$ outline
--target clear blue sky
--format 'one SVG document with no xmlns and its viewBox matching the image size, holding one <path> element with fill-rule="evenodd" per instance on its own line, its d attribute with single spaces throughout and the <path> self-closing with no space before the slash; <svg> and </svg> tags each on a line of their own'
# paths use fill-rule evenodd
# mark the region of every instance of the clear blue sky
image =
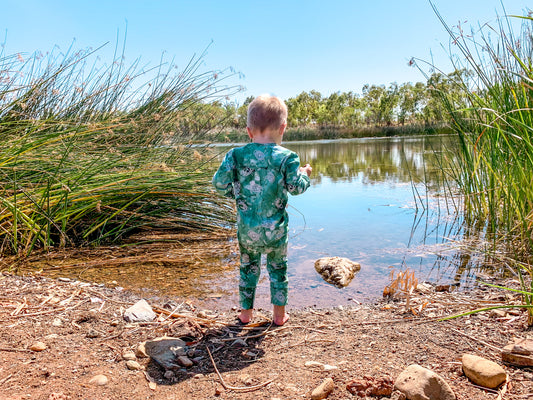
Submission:
<svg viewBox="0 0 533 400">
<path fill-rule="evenodd" d="M 427 0 L 373 0 L 367 1 L 345 0 L 226 1 L 220 0 L 153 0 L 149 1 L 87 0 L 1 0 L 0 25 L 0 42 L 5 42 L 5 54 L 51 51 L 56 44 L 64 52 L 75 39 L 74 47 L 80 49 L 97 46 L 110 42 L 100 54 L 102 59 L 110 61 L 118 35 L 122 38 L 127 28 L 126 59 L 132 61 L 139 57 L 146 63 L 156 66 L 164 50 L 168 58 L 175 57 L 178 66 L 184 65 L 194 53 L 200 53 L 213 41 L 204 60 L 206 69 L 221 69 L 231 66 L 245 75 L 239 82 L 248 90 L 238 98 L 270 92 L 286 99 L 313 88 L 326 95 L 336 91 L 352 91 L 360 93 L 364 83 L 383 84 L 425 81 L 419 71 L 407 65 L 411 56 L 429 60 L 432 52 L 437 65 L 445 70 L 449 68 L 441 46 L 448 46 L 448 37 Z M 486 22 L 494 22 L 497 14 L 503 15 L 500 0 L 433 0 L 436 7 L 450 26 L 460 22 L 467 27 Z M 523 15 L 528 6 L 526 0 L 502 0 L 507 13 Z"/>
</svg>

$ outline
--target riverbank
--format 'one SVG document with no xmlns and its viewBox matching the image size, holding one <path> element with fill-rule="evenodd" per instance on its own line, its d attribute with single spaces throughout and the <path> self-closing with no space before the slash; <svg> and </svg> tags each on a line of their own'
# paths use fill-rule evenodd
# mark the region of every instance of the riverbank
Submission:
<svg viewBox="0 0 533 400">
<path fill-rule="evenodd" d="M 386 126 L 360 126 L 356 127 L 322 126 L 294 127 L 288 127 L 283 137 L 284 142 L 291 141 L 301 141 L 341 139 L 368 138 L 403 136 L 417 136 L 426 135 L 449 134 L 454 133 L 446 123 L 428 125 L 422 124 L 390 125 Z M 222 130 L 212 134 L 207 134 L 210 141 L 217 143 L 241 143 L 250 141 L 244 128 L 242 129 Z"/>
<path fill-rule="evenodd" d="M 345 387 L 351 380 L 369 377 L 395 379 L 407 366 L 416 363 L 437 373 L 447 382 L 459 399 L 496 399 L 499 393 L 474 386 L 462 373 L 460 359 L 465 352 L 478 355 L 502 365 L 509 376 L 505 399 L 526 399 L 533 391 L 533 370 L 502 364 L 500 350 L 513 339 L 533 337 L 526 327 L 526 313 L 516 309 L 509 312 L 481 313 L 447 321 L 437 321 L 441 317 L 491 305 L 519 304 L 520 300 L 515 294 L 491 288 L 479 288 L 467 293 L 439 291 L 434 286 L 412 295 L 408 309 L 404 300 L 322 309 L 309 308 L 291 311 L 291 318 L 284 327 L 271 327 L 269 311 L 259 310 L 250 327 L 236 324 L 236 310 L 222 309 L 200 310 L 193 301 L 177 298 L 146 299 L 159 316 L 154 322 L 133 323 L 124 321 L 124 311 L 141 298 L 129 291 L 68 279 L 53 279 L 36 276 L 18 276 L 3 272 L 0 276 L 0 357 L 0 398 L 5 399 L 197 399 L 284 399 L 309 398 L 312 390 L 328 377 L 332 377 L 335 386 L 328 399 L 356 398 Z M 164 335 L 182 338 L 188 343 L 186 357 L 192 363 L 188 367 L 166 372 L 147 358 L 140 358 L 138 344 Z M 507 281 L 499 282 L 511 287 L 517 282 Z"/>
</svg>

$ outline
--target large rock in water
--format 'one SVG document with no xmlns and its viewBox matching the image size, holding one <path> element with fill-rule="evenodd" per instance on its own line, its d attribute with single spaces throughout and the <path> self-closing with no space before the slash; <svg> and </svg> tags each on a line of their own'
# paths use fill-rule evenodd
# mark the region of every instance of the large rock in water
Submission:
<svg viewBox="0 0 533 400">
<path fill-rule="evenodd" d="M 325 257 L 318 259 L 315 263 L 315 269 L 322 277 L 325 281 L 339 288 L 346 287 L 351 281 L 355 275 L 361 268 L 360 264 L 346 258 L 336 257 Z"/>
</svg>

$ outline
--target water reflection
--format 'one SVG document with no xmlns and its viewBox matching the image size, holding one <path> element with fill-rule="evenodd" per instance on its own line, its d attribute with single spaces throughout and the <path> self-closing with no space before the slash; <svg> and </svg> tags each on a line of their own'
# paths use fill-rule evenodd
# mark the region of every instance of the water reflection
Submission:
<svg viewBox="0 0 533 400">
<path fill-rule="evenodd" d="M 289 198 L 289 212 L 290 217 L 289 264 L 290 306 L 297 307 L 313 305 L 324 307 L 350 303 L 352 299 L 365 302 L 379 297 L 388 283 L 391 269 L 403 270 L 407 267 L 414 271 L 419 281 L 427 280 L 442 283 L 465 282 L 473 278 L 471 265 L 483 265 L 481 260 L 457 246 L 457 241 L 463 241 L 462 219 L 444 197 L 435 196 L 435 190 L 443 185 L 442 168 L 446 169 L 445 161 L 453 156 L 456 143 L 454 136 L 364 139 L 290 143 L 283 144 L 298 153 L 303 163 L 310 163 L 313 167 L 312 186 L 305 194 Z M 137 288 L 152 295 L 188 296 L 202 300 L 207 307 L 224 307 L 236 305 L 238 300 L 237 281 L 238 259 L 237 252 L 229 248 L 223 251 L 212 249 L 194 257 L 202 262 L 193 267 L 179 268 L 175 265 L 146 264 L 132 268 L 113 268 L 88 277 L 86 270 L 83 277 L 88 280 L 110 282 L 132 289 Z M 314 269 L 314 260 L 324 256 L 347 257 L 362 264 L 361 271 L 347 288 L 338 289 L 324 282 Z M 255 306 L 270 309 L 268 275 L 263 271 L 257 293 Z M 213 164 L 214 169 L 229 148 L 220 146 L 213 149 L 219 155 Z M 139 277 L 132 271 L 142 271 Z M 177 246 L 175 251 L 184 251 Z"/>
</svg>

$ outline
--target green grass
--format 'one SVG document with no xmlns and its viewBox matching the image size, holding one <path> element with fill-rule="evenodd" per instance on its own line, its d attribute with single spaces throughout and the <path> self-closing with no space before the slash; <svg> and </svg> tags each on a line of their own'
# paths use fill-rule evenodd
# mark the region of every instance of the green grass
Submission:
<svg viewBox="0 0 533 400">
<path fill-rule="evenodd" d="M 181 70 L 164 63 L 152 69 L 140 68 L 138 61 L 126 65 L 121 54 L 108 66 L 98 64 L 95 52 L 84 51 L 60 56 L 53 53 L 44 58 L 39 54 L 28 57 L 0 54 L 0 175 L 0 254 L 26 255 L 37 249 L 49 249 L 55 246 L 85 245 L 117 240 L 142 229 L 197 230 L 215 229 L 225 224 L 231 213 L 227 202 L 214 194 L 210 187 L 212 170 L 205 149 L 191 146 L 196 136 L 183 127 L 187 120 L 196 116 L 189 111 L 195 104 L 220 100 L 240 89 L 229 83 L 234 73 L 226 71 L 201 71 L 203 55 L 192 58 Z"/>
</svg>

